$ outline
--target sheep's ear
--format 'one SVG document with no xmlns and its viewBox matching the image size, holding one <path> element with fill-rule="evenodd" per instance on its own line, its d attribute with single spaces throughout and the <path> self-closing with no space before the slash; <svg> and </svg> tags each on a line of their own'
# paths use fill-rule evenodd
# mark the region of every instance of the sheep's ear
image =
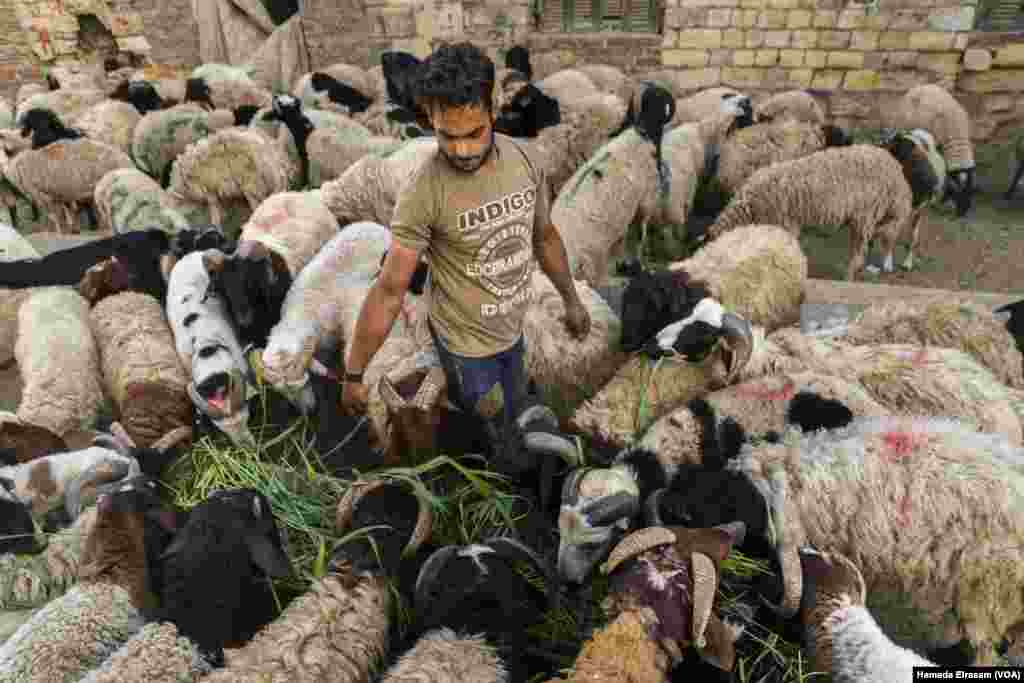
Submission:
<svg viewBox="0 0 1024 683">
<path fill-rule="evenodd" d="M 263 243 L 254 241 L 247 241 L 243 244 L 244 252 L 241 248 L 239 255 L 253 261 L 268 261 L 270 257 L 270 251 Z"/>
<path fill-rule="evenodd" d="M 744 630 L 741 626 L 734 626 L 726 624 L 716 615 L 711 615 L 705 633 L 705 647 L 698 650 L 701 659 L 721 670 L 728 672 L 733 670 L 735 663 L 735 643 Z"/>
<path fill-rule="evenodd" d="M 220 251 L 215 249 L 211 249 L 203 253 L 202 260 L 204 266 L 208 273 L 212 274 L 221 272 L 224 267 L 227 255 Z"/>
<path fill-rule="evenodd" d="M 246 534 L 245 542 L 249 550 L 251 561 L 265 572 L 268 576 L 278 578 L 286 578 L 293 575 L 293 570 L 288 557 L 280 547 L 269 539 L 265 533 L 253 531 Z"/>
<path fill-rule="evenodd" d="M 162 553 L 159 558 L 162 561 L 185 550 L 187 543 L 187 539 L 183 532 L 177 532 L 175 536 Z"/>
<path fill-rule="evenodd" d="M 165 282 L 168 282 L 172 271 L 178 260 L 176 256 L 172 253 L 165 253 L 160 256 L 160 261 L 159 266 L 161 274 Z"/>
</svg>

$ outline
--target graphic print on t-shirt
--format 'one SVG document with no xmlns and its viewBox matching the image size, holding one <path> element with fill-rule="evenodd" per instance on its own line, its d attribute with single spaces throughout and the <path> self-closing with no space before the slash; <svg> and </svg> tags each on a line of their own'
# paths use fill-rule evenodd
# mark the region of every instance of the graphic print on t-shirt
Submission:
<svg viewBox="0 0 1024 683">
<path fill-rule="evenodd" d="M 461 213 L 458 218 L 459 230 L 467 237 L 472 237 L 474 233 L 485 235 L 472 261 L 466 265 L 466 274 L 480 283 L 482 287 L 499 299 L 499 303 L 481 303 L 481 317 L 488 318 L 506 314 L 528 301 L 531 289 L 524 287 L 531 277 L 533 208 L 536 200 L 535 188 L 525 188 Z"/>
</svg>

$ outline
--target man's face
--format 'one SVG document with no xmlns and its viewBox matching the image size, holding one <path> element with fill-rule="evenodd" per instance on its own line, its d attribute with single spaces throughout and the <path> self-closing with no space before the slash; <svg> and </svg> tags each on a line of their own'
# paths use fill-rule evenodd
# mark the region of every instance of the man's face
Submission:
<svg viewBox="0 0 1024 683">
<path fill-rule="evenodd" d="M 467 173 L 475 173 L 487 160 L 494 143 L 493 120 L 491 112 L 481 104 L 445 108 L 433 107 L 430 116 L 442 154 L 455 169 Z"/>
</svg>

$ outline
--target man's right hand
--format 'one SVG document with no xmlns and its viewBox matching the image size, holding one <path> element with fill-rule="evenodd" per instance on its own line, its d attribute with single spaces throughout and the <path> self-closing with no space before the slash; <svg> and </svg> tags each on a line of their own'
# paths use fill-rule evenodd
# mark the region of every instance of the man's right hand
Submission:
<svg viewBox="0 0 1024 683">
<path fill-rule="evenodd" d="M 367 409 L 368 401 L 368 387 L 362 382 L 353 382 L 347 381 L 343 383 L 340 408 L 343 414 L 352 416 L 365 414 Z"/>
</svg>

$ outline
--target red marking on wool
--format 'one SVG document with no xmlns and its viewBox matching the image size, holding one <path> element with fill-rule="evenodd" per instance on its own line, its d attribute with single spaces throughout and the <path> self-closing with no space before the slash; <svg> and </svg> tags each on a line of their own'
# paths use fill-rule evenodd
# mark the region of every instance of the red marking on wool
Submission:
<svg viewBox="0 0 1024 683">
<path fill-rule="evenodd" d="M 909 456 L 923 445 L 924 440 L 922 435 L 912 432 L 894 430 L 882 434 L 882 440 L 886 447 L 886 451 L 882 454 L 887 460 L 895 461 Z"/>
<path fill-rule="evenodd" d="M 910 512 L 911 498 L 910 498 L 909 492 L 904 494 L 899 503 L 896 516 L 897 523 L 904 528 L 910 524 Z"/>
<path fill-rule="evenodd" d="M 736 387 L 736 393 L 743 397 L 766 401 L 787 401 L 793 398 L 795 394 L 795 382 L 789 381 L 782 387 L 775 390 L 766 388 L 759 384 L 741 384 Z"/>
<path fill-rule="evenodd" d="M 915 353 L 911 359 L 911 365 L 915 367 L 920 367 L 927 363 L 928 357 L 928 352 L 926 348 L 922 347 Z"/>
</svg>

